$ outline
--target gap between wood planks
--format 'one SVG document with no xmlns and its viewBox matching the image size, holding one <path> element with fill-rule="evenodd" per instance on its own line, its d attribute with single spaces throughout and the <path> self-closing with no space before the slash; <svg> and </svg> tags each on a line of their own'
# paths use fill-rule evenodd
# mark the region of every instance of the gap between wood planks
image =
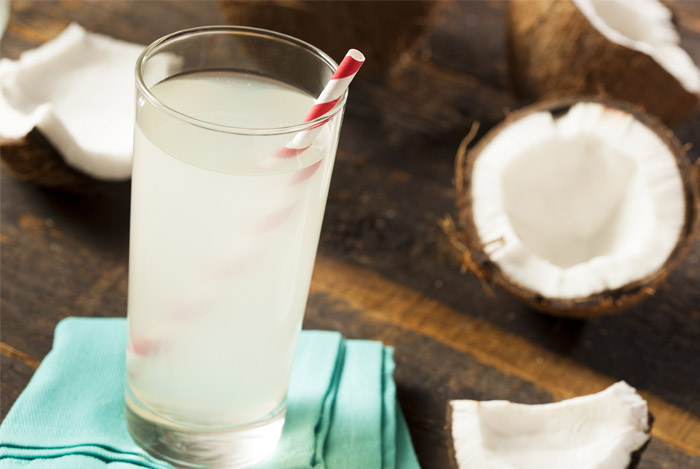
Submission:
<svg viewBox="0 0 700 469">
<path fill-rule="evenodd" d="M 20 361 L 35 370 L 40 364 L 40 360 L 35 359 L 31 357 L 25 353 L 3 342 L 0 342 L 0 353 L 5 356 L 16 359 Z"/>
<path fill-rule="evenodd" d="M 474 357 L 481 362 L 535 384 L 559 400 L 599 392 L 615 382 L 613 378 L 606 376 L 497 327 L 481 319 L 469 316 L 415 291 L 395 283 L 368 269 L 347 264 L 319 255 L 316 262 L 310 293 L 324 293 L 347 302 L 351 306 L 361 311 L 361 316 L 377 322 L 387 323 L 422 334 Z M 640 392 L 646 400 L 655 419 L 652 430 L 652 436 L 690 455 L 700 457 L 700 418 L 650 393 Z"/>
</svg>

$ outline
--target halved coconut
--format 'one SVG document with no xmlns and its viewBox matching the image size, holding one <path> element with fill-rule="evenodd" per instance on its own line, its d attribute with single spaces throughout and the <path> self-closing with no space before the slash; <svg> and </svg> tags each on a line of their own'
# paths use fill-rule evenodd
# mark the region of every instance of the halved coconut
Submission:
<svg viewBox="0 0 700 469">
<path fill-rule="evenodd" d="M 700 71 L 690 57 L 679 45 L 679 36 L 672 23 L 672 12 L 657 0 L 543 0 L 539 1 L 513 1 L 509 3 L 509 44 L 511 71 L 515 90 L 521 97 L 535 99 L 597 94 L 637 104 L 669 125 L 675 125 L 689 116 L 697 106 L 700 95 Z"/>
<path fill-rule="evenodd" d="M 457 467 L 467 469 L 622 469 L 634 467 L 650 438 L 651 423 L 646 402 L 634 389 L 624 382 L 619 382 L 598 393 L 544 405 L 527 405 L 501 401 L 451 400 L 448 405 L 448 420 L 453 442 L 452 453 Z"/>
<path fill-rule="evenodd" d="M 134 84 L 133 71 L 136 59 L 144 47 L 86 31 L 77 24 L 72 24 L 56 38 L 35 49 L 22 53 L 18 61 L 0 59 L 0 155 L 11 173 L 45 186 L 74 189 L 89 186 L 91 178 L 109 181 L 122 181 L 130 178 L 134 113 Z"/>
<path fill-rule="evenodd" d="M 550 103 L 524 109 L 513 114 L 492 130 L 468 154 L 464 144 L 458 154 L 456 165 L 459 219 L 462 231 L 451 237 L 468 267 L 483 279 L 494 282 L 533 307 L 560 315 L 583 318 L 618 311 L 635 303 L 653 292 L 685 253 L 697 214 L 697 184 L 684 151 L 677 139 L 655 119 L 617 103 L 590 99 L 577 102 Z"/>
</svg>

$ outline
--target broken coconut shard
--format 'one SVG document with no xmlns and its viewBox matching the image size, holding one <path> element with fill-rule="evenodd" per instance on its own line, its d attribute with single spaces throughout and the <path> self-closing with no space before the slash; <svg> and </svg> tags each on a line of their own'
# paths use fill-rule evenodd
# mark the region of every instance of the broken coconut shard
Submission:
<svg viewBox="0 0 700 469">
<path fill-rule="evenodd" d="M 59 36 L 37 48 L 23 53 L 17 61 L 0 59 L 0 133 L 2 157 L 7 167 L 26 179 L 43 178 L 43 185 L 58 186 L 80 183 L 80 171 L 94 178 L 110 181 L 127 180 L 131 175 L 134 93 L 133 67 L 144 46 L 117 40 L 101 35 L 88 32 L 76 24 L 71 24 Z M 64 167 L 54 151 L 57 150 L 71 169 Z M 27 146 L 41 147 L 31 149 Z"/>
<path fill-rule="evenodd" d="M 619 311 L 650 295 L 685 253 L 697 214 L 697 183 L 683 149 L 675 137 L 656 120 L 609 101 L 591 99 L 580 102 L 559 102 L 530 107 L 511 114 L 503 123 L 493 129 L 469 152 L 459 151 L 456 170 L 461 232 L 452 233 L 453 244 L 462 247 L 460 255 L 480 278 L 492 281 L 533 307 L 559 315 L 584 318 Z"/>
<path fill-rule="evenodd" d="M 501 401 L 452 400 L 448 405 L 448 420 L 453 442 L 451 452 L 458 468 L 483 469 L 512 468 L 527 469 L 624 469 L 633 467 L 650 438 L 651 425 L 646 402 L 634 389 L 624 382 L 619 382 L 598 393 L 544 405 L 527 405 Z"/>
<path fill-rule="evenodd" d="M 515 90 L 522 97 L 532 99 L 554 98 L 581 95 L 601 95 L 642 106 L 647 112 L 658 117 L 668 125 L 673 126 L 683 121 L 696 109 L 700 96 L 700 71 L 689 55 L 680 46 L 679 36 L 673 24 L 671 11 L 658 0 L 541 0 L 541 1 L 510 1 L 508 22 L 510 66 Z"/>
</svg>

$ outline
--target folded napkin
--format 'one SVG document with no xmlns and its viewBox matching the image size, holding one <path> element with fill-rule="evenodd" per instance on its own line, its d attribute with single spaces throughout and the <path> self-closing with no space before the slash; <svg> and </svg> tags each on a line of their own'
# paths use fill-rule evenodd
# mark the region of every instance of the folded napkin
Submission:
<svg viewBox="0 0 700 469">
<path fill-rule="evenodd" d="M 170 469 L 170 465 L 151 457 L 134 443 L 126 428 L 123 406 L 125 363 L 126 324 L 122 318 L 69 318 L 60 322 L 56 329 L 53 347 L 0 426 L 0 468 L 57 469 L 89 469 L 94 468 L 127 469 L 141 468 Z M 346 340 L 338 333 L 321 331 L 302 331 L 289 389 L 286 421 L 281 440 L 274 455 L 256 468 L 315 468 L 344 469 L 348 468 L 409 469 L 419 468 L 407 428 L 395 399 L 393 350 L 377 342 Z"/>
</svg>

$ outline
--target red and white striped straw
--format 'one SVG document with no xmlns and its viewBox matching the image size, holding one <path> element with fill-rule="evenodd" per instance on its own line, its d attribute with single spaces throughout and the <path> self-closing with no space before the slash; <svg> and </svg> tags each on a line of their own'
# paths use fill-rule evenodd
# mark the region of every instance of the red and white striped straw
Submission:
<svg viewBox="0 0 700 469">
<path fill-rule="evenodd" d="M 364 62 L 365 58 L 363 54 L 357 50 L 351 48 L 323 90 L 306 117 L 304 122 L 308 122 L 322 116 L 332 109 L 342 96 L 355 76 L 357 72 Z M 290 143 L 286 145 L 278 152 L 277 156 L 285 158 L 294 157 L 303 152 L 310 147 L 318 134 L 322 129 L 323 124 L 328 121 L 323 121 L 314 128 L 297 133 Z"/>
</svg>

